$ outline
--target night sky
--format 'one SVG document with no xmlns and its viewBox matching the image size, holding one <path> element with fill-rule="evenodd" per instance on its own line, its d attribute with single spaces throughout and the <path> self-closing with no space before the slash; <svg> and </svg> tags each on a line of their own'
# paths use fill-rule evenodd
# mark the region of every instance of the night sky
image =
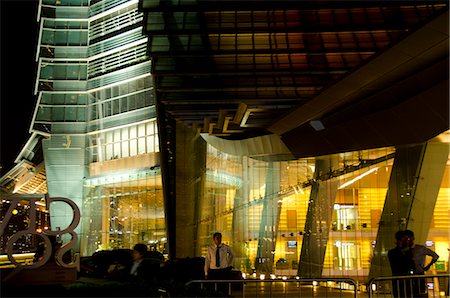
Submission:
<svg viewBox="0 0 450 298">
<path fill-rule="evenodd" d="M 37 39 L 38 35 L 37 8 L 38 0 L 0 0 L 1 19 L 0 47 L 1 57 L 0 63 L 1 73 L 0 124 L 0 162 L 2 166 L 1 175 L 6 174 L 14 165 L 14 161 L 31 134 L 29 132 L 31 118 L 37 98 L 34 94 L 34 85 L 37 65 L 35 61 Z"/>
</svg>

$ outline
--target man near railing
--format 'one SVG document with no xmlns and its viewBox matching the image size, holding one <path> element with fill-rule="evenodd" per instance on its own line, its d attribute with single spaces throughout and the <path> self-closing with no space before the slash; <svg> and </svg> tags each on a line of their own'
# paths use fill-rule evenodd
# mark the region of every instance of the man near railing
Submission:
<svg viewBox="0 0 450 298">
<path fill-rule="evenodd" d="M 234 261 L 234 253 L 232 249 L 227 245 L 222 243 L 222 233 L 216 232 L 213 236 L 213 242 L 208 248 L 207 254 L 205 260 L 205 278 L 216 280 L 229 279 L 231 270 L 232 270 Z"/>
<path fill-rule="evenodd" d="M 433 264 L 438 260 L 439 256 L 434 251 L 430 249 L 425 246 L 414 243 L 414 232 L 410 230 L 405 230 L 403 233 L 407 240 L 407 244 L 411 252 L 412 258 L 414 262 L 414 266 L 413 275 L 424 275 L 426 271 L 428 271 Z M 428 297 L 427 292 L 426 284 L 424 278 L 420 278 L 418 281 L 418 285 L 417 292 L 414 297 Z M 426 265 L 426 259 L 427 255 L 431 257 L 431 261 Z"/>
<path fill-rule="evenodd" d="M 399 231 L 395 233 L 396 243 L 396 247 L 388 251 L 388 257 L 390 264 L 393 277 L 394 276 L 402 276 L 413 275 L 415 268 L 415 264 L 413 260 L 412 253 L 409 246 L 408 237 L 403 231 Z M 392 292 L 393 296 L 397 298 L 402 297 L 411 297 L 412 292 L 411 289 L 415 286 L 412 284 L 415 280 L 403 279 L 392 279 Z"/>
<path fill-rule="evenodd" d="M 231 279 L 231 275 L 234 262 L 234 253 L 232 249 L 227 245 L 222 243 L 222 233 L 217 232 L 213 234 L 213 242 L 208 248 L 207 254 L 205 260 L 205 278 L 212 280 L 227 280 Z M 216 285 L 216 290 L 225 294 L 228 294 L 228 288 L 226 283 L 222 284 Z"/>
</svg>

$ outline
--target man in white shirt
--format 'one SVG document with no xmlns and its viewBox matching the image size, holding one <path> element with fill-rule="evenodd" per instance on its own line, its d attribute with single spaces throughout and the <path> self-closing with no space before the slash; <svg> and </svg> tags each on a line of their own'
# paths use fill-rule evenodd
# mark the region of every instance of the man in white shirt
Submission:
<svg viewBox="0 0 450 298">
<path fill-rule="evenodd" d="M 213 236 L 213 243 L 209 246 L 205 260 L 205 265 L 204 269 L 205 273 L 205 278 L 213 280 L 217 280 L 228 279 L 234 262 L 234 253 L 231 248 L 227 245 L 222 243 L 222 233 L 216 232 Z"/>
</svg>

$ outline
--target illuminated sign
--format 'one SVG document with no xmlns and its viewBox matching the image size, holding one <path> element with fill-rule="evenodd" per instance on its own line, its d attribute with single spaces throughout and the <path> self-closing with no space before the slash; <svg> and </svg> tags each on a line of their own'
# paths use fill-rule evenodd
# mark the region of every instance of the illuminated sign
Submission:
<svg viewBox="0 0 450 298">
<path fill-rule="evenodd" d="M 71 199 L 59 197 L 55 198 L 47 198 L 47 207 L 53 202 L 63 202 L 69 205 L 72 209 L 73 213 L 73 217 L 72 221 L 68 227 L 62 230 L 60 229 L 56 231 L 46 230 L 41 233 L 36 230 L 36 201 L 40 201 L 40 198 L 13 198 L 5 216 L 0 224 L 0 237 L 3 235 L 10 220 L 14 213 L 15 208 L 20 205 L 20 201 L 27 200 L 30 205 L 29 224 L 27 229 L 17 232 L 8 239 L 6 246 L 7 255 L 9 260 L 18 267 L 27 268 L 38 268 L 45 264 L 50 258 L 52 254 L 52 244 L 48 236 L 60 236 L 64 234 L 71 234 L 71 240 L 67 243 L 57 249 L 54 254 L 56 263 L 61 267 L 70 268 L 79 268 L 79 257 L 77 254 L 74 261 L 68 264 L 63 262 L 63 255 L 73 247 L 77 242 L 77 234 L 73 231 L 78 225 L 80 221 L 80 212 L 78 207 Z M 13 246 L 15 242 L 25 235 L 29 235 L 30 234 L 37 235 L 43 238 L 45 243 L 46 248 L 41 259 L 31 265 L 24 266 L 16 261 L 13 256 Z"/>
</svg>

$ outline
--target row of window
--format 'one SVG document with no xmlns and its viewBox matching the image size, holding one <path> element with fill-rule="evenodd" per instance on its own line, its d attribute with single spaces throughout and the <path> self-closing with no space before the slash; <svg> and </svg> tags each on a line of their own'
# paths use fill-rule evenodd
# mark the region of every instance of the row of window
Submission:
<svg viewBox="0 0 450 298">
<path fill-rule="evenodd" d="M 88 149 L 89 153 L 89 162 L 96 162 L 140 155 L 148 153 L 159 152 L 159 143 L 156 124 L 156 121 L 152 121 L 123 128 L 116 129 L 111 131 L 104 132 L 89 136 L 89 145 Z"/>
</svg>

